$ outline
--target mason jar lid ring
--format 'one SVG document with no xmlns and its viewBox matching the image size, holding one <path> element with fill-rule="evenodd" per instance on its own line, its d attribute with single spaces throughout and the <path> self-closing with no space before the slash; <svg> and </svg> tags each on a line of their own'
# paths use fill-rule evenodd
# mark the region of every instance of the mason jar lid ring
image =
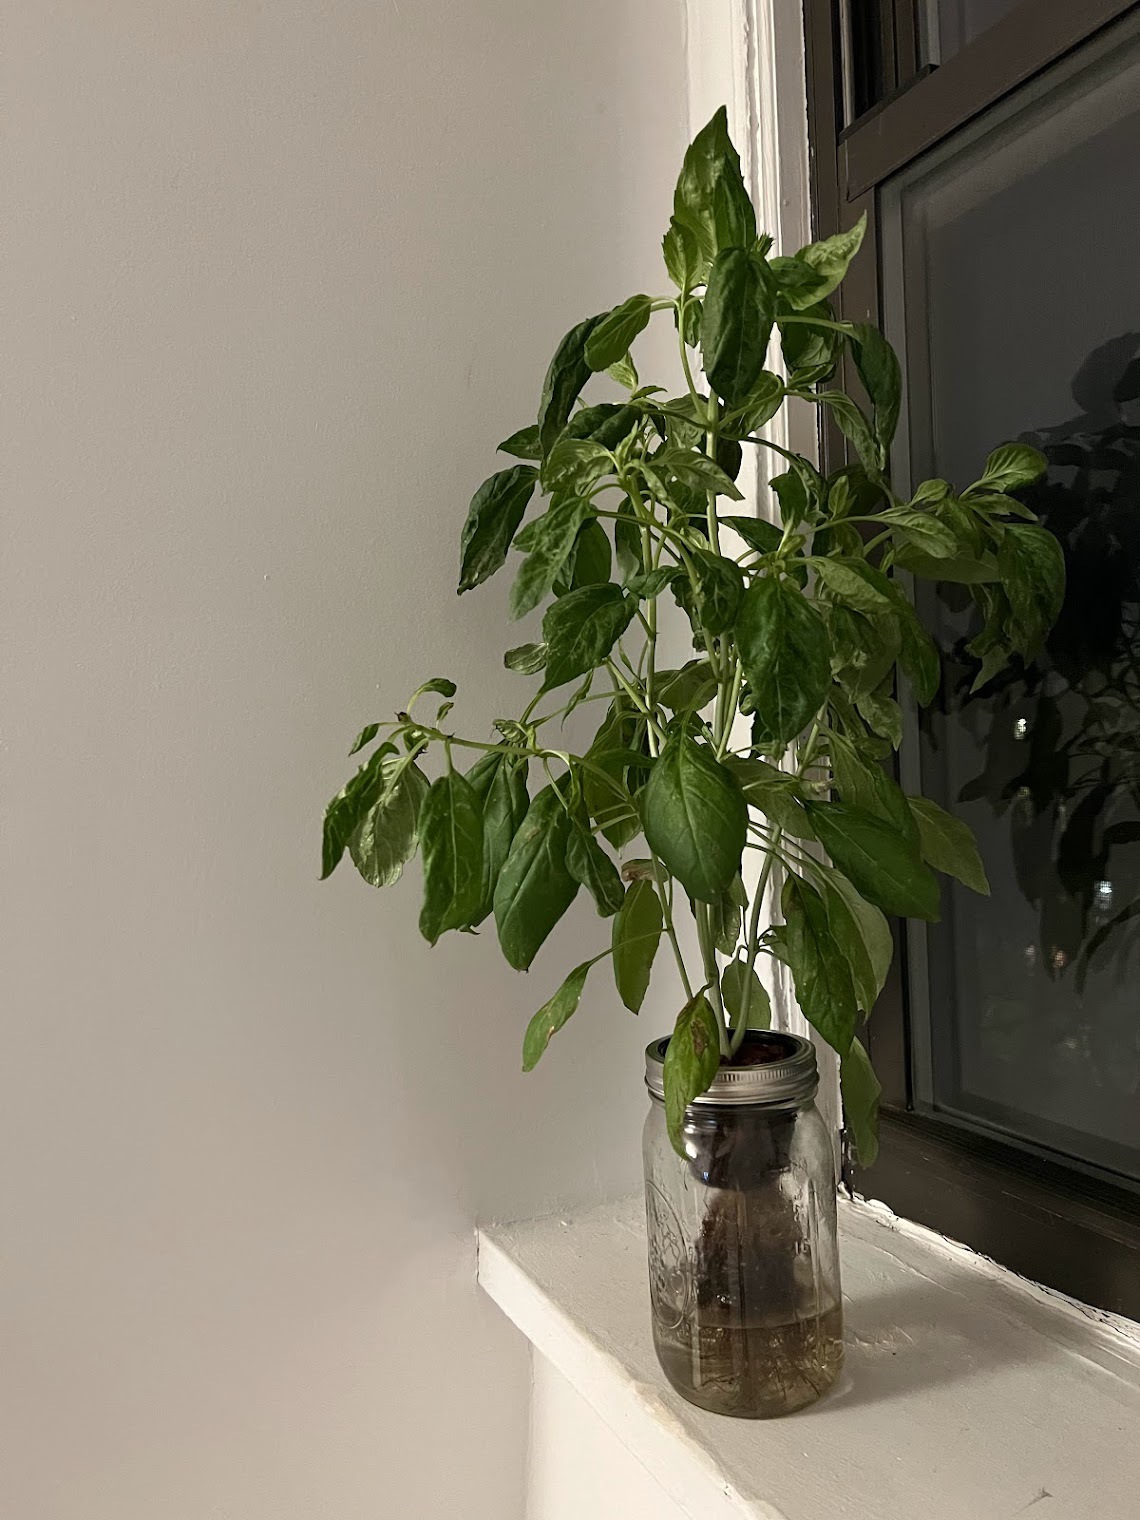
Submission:
<svg viewBox="0 0 1140 1520">
<path fill-rule="evenodd" d="M 814 1097 L 819 1081 L 815 1049 L 808 1039 L 779 1031 L 749 1031 L 742 1048 L 742 1058 L 728 1065 L 723 1062 L 710 1088 L 694 1101 L 694 1106 L 780 1105 L 804 1104 Z M 646 1048 L 646 1085 L 653 1096 L 664 1099 L 664 1062 L 669 1036 L 652 1041 Z"/>
</svg>

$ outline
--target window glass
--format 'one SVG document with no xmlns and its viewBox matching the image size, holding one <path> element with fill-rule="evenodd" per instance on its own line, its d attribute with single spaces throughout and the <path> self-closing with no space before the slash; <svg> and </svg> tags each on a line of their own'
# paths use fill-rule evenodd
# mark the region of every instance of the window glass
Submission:
<svg viewBox="0 0 1140 1520">
<path fill-rule="evenodd" d="M 964 649 L 973 629 L 968 601 L 951 590 L 926 597 L 924 609 L 944 651 L 944 698 L 909 746 L 909 779 L 969 821 L 978 834 L 993 890 L 989 900 L 948 889 L 941 924 L 911 939 L 914 1084 L 921 1107 L 1140 1180 L 1140 283 L 1135 279 L 1140 230 L 1140 48 L 1133 41 L 1067 73 L 1067 82 L 1042 81 L 883 190 L 884 301 L 888 330 L 904 354 L 910 400 L 901 470 L 967 483 L 979 475 L 987 448 L 1010 437 L 1034 442 L 1049 458 L 1048 477 L 1026 497 L 1063 546 L 1070 580 L 1065 608 L 1042 656 L 970 694 L 978 664 Z"/>
<path fill-rule="evenodd" d="M 937 63 L 945 60 L 972 42 L 1017 6 L 1022 0 L 920 0 L 919 14 L 922 27 L 924 61 Z"/>
</svg>

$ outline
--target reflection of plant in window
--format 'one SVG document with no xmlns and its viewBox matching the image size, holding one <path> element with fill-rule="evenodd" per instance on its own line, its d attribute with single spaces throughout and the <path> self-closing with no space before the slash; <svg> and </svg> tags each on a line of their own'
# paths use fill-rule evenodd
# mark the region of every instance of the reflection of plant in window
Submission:
<svg viewBox="0 0 1140 1520">
<path fill-rule="evenodd" d="M 993 719 L 986 737 L 985 770 L 961 793 L 962 801 L 985 797 L 999 814 L 1009 810 L 1014 861 L 1019 887 L 1039 911 L 1040 947 L 1045 967 L 1054 977 L 1074 970 L 1081 989 L 1091 969 L 1110 969 L 1122 978 L 1140 946 L 1140 761 L 1140 357 L 1140 334 L 1128 333 L 1093 352 L 1073 382 L 1082 415 L 1029 438 L 1045 454 L 1049 471 L 1025 496 L 1063 548 L 1068 588 L 1062 610 L 1041 652 L 1030 663 L 1016 658 L 979 693 Z M 978 661 L 959 645 L 946 688 L 965 719 L 978 706 Z"/>
</svg>

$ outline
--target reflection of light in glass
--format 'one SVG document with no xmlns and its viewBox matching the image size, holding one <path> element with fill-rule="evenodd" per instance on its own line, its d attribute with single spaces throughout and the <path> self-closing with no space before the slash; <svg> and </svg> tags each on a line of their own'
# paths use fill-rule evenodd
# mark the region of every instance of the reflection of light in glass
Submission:
<svg viewBox="0 0 1140 1520">
<path fill-rule="evenodd" d="M 1055 946 L 1051 953 L 1050 962 L 1052 970 L 1056 973 L 1064 970 L 1069 960 L 1068 953 L 1062 948 Z"/>
<path fill-rule="evenodd" d="M 1016 791 L 1014 799 L 1012 817 L 1013 824 L 1017 827 L 1028 827 L 1033 821 L 1032 793 L 1028 787 L 1022 786 Z"/>
<path fill-rule="evenodd" d="M 1096 907 L 1103 911 L 1109 910 L 1112 906 L 1114 895 L 1114 888 L 1112 882 L 1108 880 L 1099 880 L 1095 885 L 1094 891 Z"/>
<path fill-rule="evenodd" d="M 1030 944 L 1025 947 L 1023 954 L 1027 971 L 1031 971 L 1035 968 L 1037 961 L 1037 948 L 1035 944 Z"/>
<path fill-rule="evenodd" d="M 1016 741 L 1024 741 L 1028 736 L 1029 726 L 1027 718 L 1023 717 L 1018 717 L 1015 721 L 1013 727 L 1013 735 Z"/>
</svg>

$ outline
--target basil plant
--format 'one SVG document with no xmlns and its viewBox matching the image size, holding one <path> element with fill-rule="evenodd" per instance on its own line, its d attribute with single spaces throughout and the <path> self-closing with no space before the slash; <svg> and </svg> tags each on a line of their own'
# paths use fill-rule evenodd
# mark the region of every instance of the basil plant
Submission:
<svg viewBox="0 0 1140 1520">
<path fill-rule="evenodd" d="M 801 1011 L 839 1057 L 849 1126 L 864 1165 L 874 1159 L 878 1086 L 857 1033 L 883 986 L 893 950 L 888 916 L 938 917 L 941 871 L 984 893 L 987 879 L 969 827 L 925 798 L 905 795 L 884 766 L 903 735 L 899 690 L 928 705 L 939 691 L 940 656 L 907 595 L 911 577 L 958 584 L 978 608 L 975 687 L 1039 648 L 1062 603 L 1064 563 L 1056 542 L 1012 493 L 1042 472 L 1044 457 L 1020 443 L 999 447 L 966 490 L 936 478 L 901 496 L 888 478 L 888 458 L 901 404 L 897 356 L 875 326 L 838 320 L 829 302 L 861 244 L 863 226 L 779 257 L 758 226 L 722 108 L 687 150 L 663 247 L 670 294 L 637 294 L 573 327 L 556 348 L 534 422 L 498 446 L 513 461 L 477 489 L 461 533 L 459 593 L 471 591 L 512 561 L 511 614 L 516 620 L 544 606 L 540 640 L 508 650 L 504 663 L 529 685 L 522 711 L 480 740 L 460 736 L 450 724 L 454 683 L 429 679 L 389 723 L 369 723 L 351 750 L 371 753 L 326 811 L 323 876 L 348 852 L 363 878 L 390 885 L 418 848 L 423 862 L 422 934 L 432 945 L 447 931 L 471 931 L 492 918 L 505 960 L 526 971 L 582 888 L 611 927 L 600 953 L 574 967 L 529 1022 L 522 1053 L 528 1071 L 578 1007 L 592 969 L 607 961 L 623 1005 L 640 1010 L 658 954 L 673 959 L 679 1009 L 664 1068 L 668 1122 L 675 1144 L 684 1110 L 771 1014 L 758 962 L 771 956 L 789 966 Z M 830 415 L 847 440 L 850 462 L 829 474 L 767 438 L 764 427 L 790 399 Z M 655 317 L 675 327 L 685 392 L 641 384 L 630 348 Z M 756 450 L 776 520 L 753 514 L 736 483 L 745 449 Z M 658 631 L 679 609 L 692 631 L 693 658 L 663 669 Z M 597 732 L 581 754 L 560 746 L 562 723 L 579 708 L 598 715 Z M 622 399 L 581 401 L 592 376 L 605 374 Z M 859 400 L 840 386 L 852 369 L 860 383 Z M 682 912 L 695 919 L 695 936 L 677 933 Z"/>
</svg>

